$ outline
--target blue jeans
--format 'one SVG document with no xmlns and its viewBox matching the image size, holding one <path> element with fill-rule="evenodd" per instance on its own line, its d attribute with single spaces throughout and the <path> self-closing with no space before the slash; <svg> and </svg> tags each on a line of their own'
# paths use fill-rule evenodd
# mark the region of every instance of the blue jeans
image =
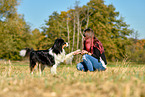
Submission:
<svg viewBox="0 0 145 97">
<path fill-rule="evenodd" d="M 104 71 L 106 68 L 102 66 L 102 63 L 98 61 L 99 60 L 94 57 L 87 54 L 83 55 L 83 59 L 82 57 L 83 60 L 84 61 L 77 64 L 77 69 L 81 71 L 89 71 L 87 70 L 92 71 L 98 70 L 99 71 Z"/>
</svg>

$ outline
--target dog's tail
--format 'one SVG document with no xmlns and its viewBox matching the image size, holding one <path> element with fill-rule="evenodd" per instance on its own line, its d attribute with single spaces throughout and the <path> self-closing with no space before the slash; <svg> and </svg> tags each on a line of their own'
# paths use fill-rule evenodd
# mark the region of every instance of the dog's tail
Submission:
<svg viewBox="0 0 145 97">
<path fill-rule="evenodd" d="M 26 54 L 26 50 L 24 49 L 20 51 L 19 54 L 20 56 L 24 57 Z"/>
<path fill-rule="evenodd" d="M 24 48 L 26 49 L 22 49 L 19 53 L 20 56 L 25 57 L 25 56 L 29 56 L 31 51 L 33 51 L 33 48 L 29 49 L 31 48 Z"/>
</svg>

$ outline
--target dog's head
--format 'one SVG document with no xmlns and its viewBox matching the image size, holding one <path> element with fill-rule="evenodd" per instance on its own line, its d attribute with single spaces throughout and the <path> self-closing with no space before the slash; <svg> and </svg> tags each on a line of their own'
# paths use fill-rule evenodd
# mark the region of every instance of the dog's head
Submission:
<svg viewBox="0 0 145 97">
<path fill-rule="evenodd" d="M 64 42 L 64 40 L 60 38 L 59 38 L 57 39 L 56 39 L 53 46 L 52 45 L 53 52 L 55 52 L 57 54 L 61 53 L 64 47 L 68 47 L 68 43 L 66 42 Z"/>
</svg>

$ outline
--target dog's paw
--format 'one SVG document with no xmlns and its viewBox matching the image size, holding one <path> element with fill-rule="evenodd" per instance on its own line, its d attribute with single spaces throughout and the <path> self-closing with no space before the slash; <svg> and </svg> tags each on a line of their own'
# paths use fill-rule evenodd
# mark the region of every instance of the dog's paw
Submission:
<svg viewBox="0 0 145 97">
<path fill-rule="evenodd" d="M 75 51 L 74 50 L 74 55 L 80 54 L 81 52 L 81 50 L 79 49 Z"/>
<path fill-rule="evenodd" d="M 53 75 L 56 75 L 58 73 L 54 72 L 51 71 L 52 76 Z"/>
<path fill-rule="evenodd" d="M 79 52 L 82 50 L 78 49 L 79 50 L 75 50 Z"/>
<path fill-rule="evenodd" d="M 56 71 L 57 70 L 52 67 L 51 70 L 51 74 L 53 74 L 53 75 L 57 74 Z"/>
</svg>

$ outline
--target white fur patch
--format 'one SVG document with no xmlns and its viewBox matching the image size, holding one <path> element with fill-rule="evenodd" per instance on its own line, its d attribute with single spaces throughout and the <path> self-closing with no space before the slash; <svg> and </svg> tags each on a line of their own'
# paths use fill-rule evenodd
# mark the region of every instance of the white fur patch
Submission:
<svg viewBox="0 0 145 97">
<path fill-rule="evenodd" d="M 70 46 L 69 45 L 66 41 L 66 47 Z"/>
<path fill-rule="evenodd" d="M 65 56 L 65 52 L 64 48 L 60 54 L 56 54 L 52 52 L 52 49 L 50 49 L 49 54 L 53 56 L 55 61 L 55 64 L 58 65 L 60 64 L 58 63 L 64 62 Z"/>
</svg>

